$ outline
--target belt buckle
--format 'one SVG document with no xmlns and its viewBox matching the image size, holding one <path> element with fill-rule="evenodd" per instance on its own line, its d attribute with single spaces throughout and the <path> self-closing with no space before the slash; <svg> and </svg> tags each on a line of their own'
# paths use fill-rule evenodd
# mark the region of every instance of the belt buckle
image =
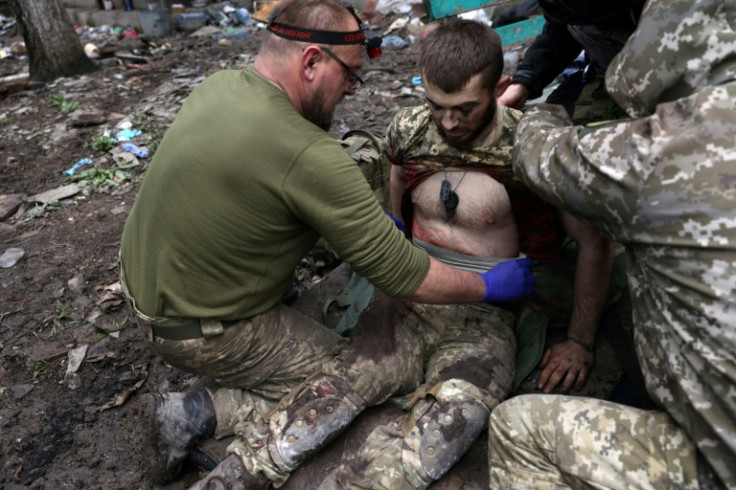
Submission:
<svg viewBox="0 0 736 490">
<path fill-rule="evenodd" d="M 200 324 L 201 332 L 204 338 L 209 338 L 220 335 L 224 333 L 224 328 L 222 324 L 219 320 L 211 319 L 201 319 Z"/>
</svg>

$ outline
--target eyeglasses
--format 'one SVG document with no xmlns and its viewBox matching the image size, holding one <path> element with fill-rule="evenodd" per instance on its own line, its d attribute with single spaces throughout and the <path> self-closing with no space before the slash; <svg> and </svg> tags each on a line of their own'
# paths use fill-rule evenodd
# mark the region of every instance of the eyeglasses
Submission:
<svg viewBox="0 0 736 490">
<path fill-rule="evenodd" d="M 337 62 L 345 69 L 347 73 L 347 77 L 350 89 L 354 91 L 356 90 L 365 84 L 365 81 L 356 73 L 344 62 L 336 55 L 332 51 L 327 48 L 320 48 Z"/>
</svg>

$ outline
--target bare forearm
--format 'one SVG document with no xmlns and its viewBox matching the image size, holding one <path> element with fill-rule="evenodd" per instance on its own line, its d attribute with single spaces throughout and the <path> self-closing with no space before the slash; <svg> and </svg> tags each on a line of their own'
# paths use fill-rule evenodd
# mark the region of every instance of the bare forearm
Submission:
<svg viewBox="0 0 736 490">
<path fill-rule="evenodd" d="M 613 247 L 611 241 L 601 240 L 600 242 L 579 246 L 577 264 L 574 282 L 574 304 L 571 318 L 567 333 L 567 337 L 585 346 L 593 346 L 601 314 L 605 306 L 613 259 Z"/>
<path fill-rule="evenodd" d="M 413 301 L 424 303 L 451 304 L 482 302 L 485 294 L 485 283 L 480 275 L 476 273 L 455 269 L 430 257 L 430 266 L 427 275 L 417 290 L 409 299 Z"/>
<path fill-rule="evenodd" d="M 566 337 L 592 350 L 601 314 L 605 306 L 614 254 L 612 242 L 604 237 L 601 232 L 589 224 L 575 217 L 566 211 L 562 211 L 560 215 L 564 229 L 577 243 L 578 255 L 574 280 L 574 301 L 572 314 Z"/>
</svg>

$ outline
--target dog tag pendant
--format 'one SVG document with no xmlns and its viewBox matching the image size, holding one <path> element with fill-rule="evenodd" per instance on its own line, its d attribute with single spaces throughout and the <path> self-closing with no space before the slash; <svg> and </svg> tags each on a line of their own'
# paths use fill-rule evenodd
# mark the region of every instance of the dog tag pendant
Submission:
<svg viewBox="0 0 736 490">
<path fill-rule="evenodd" d="M 451 183 L 446 179 L 442 181 L 439 198 L 441 202 L 446 203 L 452 191 L 451 187 Z"/>
</svg>

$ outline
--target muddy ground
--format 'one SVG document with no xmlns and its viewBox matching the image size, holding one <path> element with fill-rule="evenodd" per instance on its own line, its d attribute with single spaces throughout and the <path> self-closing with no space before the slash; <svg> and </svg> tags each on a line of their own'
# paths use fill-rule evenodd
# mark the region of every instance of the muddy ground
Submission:
<svg viewBox="0 0 736 490">
<path fill-rule="evenodd" d="M 252 60 L 259 43 L 259 31 L 250 30 L 247 36 L 222 41 L 214 36 L 192 37 L 179 32 L 161 40 L 123 39 L 97 29 L 79 33 L 83 43 L 93 42 L 102 50 L 96 73 L 1 94 L 0 107 L 0 255 L 13 248 L 22 257 L 15 263 L 7 257 L 0 277 L 0 488 L 56 488 L 114 489 L 155 488 L 141 468 L 140 448 L 145 441 L 136 401 L 148 391 L 185 391 L 199 380 L 165 365 L 148 351 L 122 302 L 117 282 L 116 261 L 123 224 L 151 159 L 121 155 L 120 143 L 109 145 L 103 135 L 117 136 L 123 122 L 142 133 L 131 140 L 137 147 L 152 151 L 188 93 L 204 76 L 217 70 L 242 68 Z M 396 109 L 421 102 L 421 92 L 411 81 L 418 75 L 416 43 L 404 49 L 389 50 L 366 66 L 366 87 L 339 106 L 331 132 L 336 138 L 349 129 L 362 128 L 382 133 Z M 357 444 L 374 417 L 386 416 L 390 409 L 377 409 L 362 419 L 357 431 L 337 441 L 324 456 L 299 472 L 288 488 L 310 488 L 337 459 L 345 447 Z M 487 488 L 484 436 L 458 467 L 437 488 Z M 593 395 L 605 395 L 621 375 L 606 353 L 599 355 L 598 380 L 589 383 Z M 305 287 L 337 263 L 311 260 L 298 273 L 297 284 Z M 27 71 L 27 59 L 21 54 L 0 58 L 0 78 Z M 8 18 L 2 20 L 0 47 L 7 48 L 20 39 Z M 186 488 L 200 476 L 196 468 L 188 467 L 183 479 L 165 488 Z M 319 311 L 324 292 L 299 299 L 306 310 Z M 373 24 L 380 33 L 394 20 L 387 16 Z M 64 173 L 86 157 L 92 161 L 70 175 Z M 37 195 L 52 190 L 60 192 L 54 196 Z M 406 30 L 395 33 L 408 37 Z"/>
</svg>

